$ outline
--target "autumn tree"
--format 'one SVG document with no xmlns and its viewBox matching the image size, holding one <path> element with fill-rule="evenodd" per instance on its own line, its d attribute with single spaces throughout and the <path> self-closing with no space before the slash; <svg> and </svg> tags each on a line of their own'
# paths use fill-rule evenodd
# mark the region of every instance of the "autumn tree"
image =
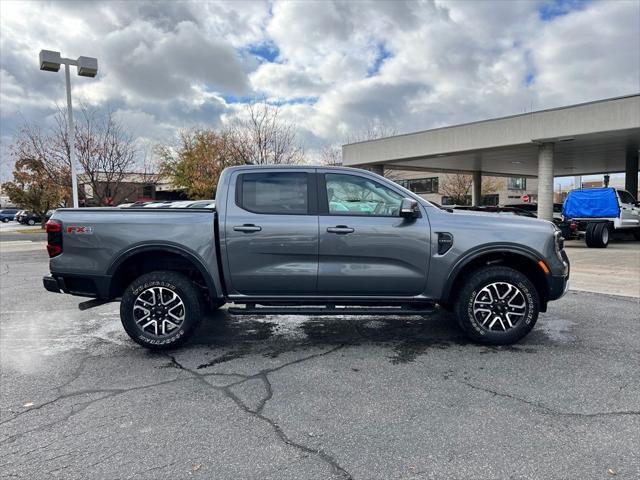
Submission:
<svg viewBox="0 0 640 480">
<path fill-rule="evenodd" d="M 25 124 L 20 129 L 10 149 L 10 155 L 14 162 L 13 180 L 3 184 L 3 188 L 7 193 L 12 202 L 43 217 L 47 210 L 70 204 L 71 193 L 70 163 L 61 139 L 51 132 L 45 133 L 35 124 Z"/>
<path fill-rule="evenodd" d="M 230 152 L 230 134 L 226 132 L 219 132 L 209 129 L 195 129 L 180 131 L 178 146 L 156 146 L 156 153 L 160 159 L 160 169 L 161 173 L 168 176 L 175 187 L 183 189 L 189 198 L 196 199 L 208 199 L 214 196 L 220 174 L 224 168 L 241 163 Z"/>
<path fill-rule="evenodd" d="M 298 142 L 296 126 L 282 118 L 280 106 L 268 103 L 265 99 L 261 101 L 255 101 L 247 104 L 242 116 L 236 119 L 229 127 L 227 133 L 229 137 L 229 154 L 233 157 L 233 161 L 242 164 L 299 164 L 304 162 L 304 150 Z"/>
<path fill-rule="evenodd" d="M 21 156 L 15 163 L 13 174 L 13 181 L 7 182 L 2 185 L 3 189 L 7 194 L 13 203 L 33 212 L 43 218 L 48 210 L 56 208 L 68 202 L 69 190 L 65 186 L 54 179 L 46 169 L 49 168 L 43 160 L 34 156 Z M 42 227 L 44 228 L 44 221 Z"/>
</svg>

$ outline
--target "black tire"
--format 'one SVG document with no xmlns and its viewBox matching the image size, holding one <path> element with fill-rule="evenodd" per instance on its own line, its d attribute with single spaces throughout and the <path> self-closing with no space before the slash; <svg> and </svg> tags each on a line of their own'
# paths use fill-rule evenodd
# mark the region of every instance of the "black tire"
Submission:
<svg viewBox="0 0 640 480">
<path fill-rule="evenodd" d="M 31 226 L 35 225 L 35 220 L 31 219 L 30 218 L 27 222 L 28 225 Z"/>
<path fill-rule="evenodd" d="M 591 248 L 605 248 L 608 246 L 610 237 L 610 231 L 609 224 L 604 222 L 599 223 L 595 223 L 589 224 L 587 228 L 586 239 L 587 246 Z"/>
<path fill-rule="evenodd" d="M 594 241 L 594 231 L 596 227 L 598 224 L 593 223 L 589 223 L 587 226 L 585 233 L 585 240 L 587 247 L 591 248 L 595 248 Z"/>
<path fill-rule="evenodd" d="M 185 276 L 179 273 L 168 271 L 157 271 L 142 275 L 131 283 L 123 293 L 120 309 L 120 315 L 123 326 L 128 335 L 137 343 L 151 349 L 165 349 L 174 348 L 184 343 L 191 336 L 198 326 L 201 320 L 202 304 L 200 294 L 192 282 Z M 160 302 L 156 301 L 157 296 L 163 297 Z M 152 313 L 145 314 L 145 310 Z M 175 317 L 181 317 L 180 321 Z"/>
<path fill-rule="evenodd" d="M 9 220 L 6 218 L 2 218 L 2 222 L 4 223 L 8 223 Z"/>
<path fill-rule="evenodd" d="M 454 311 L 460 326 L 470 339 L 483 344 L 504 345 L 516 343 L 530 332 L 538 318 L 540 301 L 538 293 L 532 282 L 522 273 L 509 267 L 499 266 L 487 266 L 473 272 L 459 290 L 454 306 Z M 491 304 L 490 299 L 502 296 L 501 298 Z M 483 311 L 476 311 L 479 307 Z"/>
</svg>

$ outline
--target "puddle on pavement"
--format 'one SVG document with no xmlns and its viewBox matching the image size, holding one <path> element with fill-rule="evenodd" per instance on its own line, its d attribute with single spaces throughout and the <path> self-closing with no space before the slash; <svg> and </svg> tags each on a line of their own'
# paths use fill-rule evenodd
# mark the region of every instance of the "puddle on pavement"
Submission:
<svg viewBox="0 0 640 480">
<path fill-rule="evenodd" d="M 198 367 L 205 368 L 251 355 L 260 355 L 274 358 L 284 353 L 316 347 L 324 348 L 342 345 L 364 345 L 383 346 L 385 354 L 392 364 L 412 363 L 418 357 L 433 351 L 468 345 L 477 349 L 478 353 L 495 353 L 507 351 L 535 354 L 537 345 L 566 344 L 576 341 L 571 333 L 572 321 L 544 315 L 522 344 L 505 347 L 488 347 L 471 344 L 456 326 L 453 317 L 441 310 L 428 317 L 377 317 L 367 316 L 329 317 L 306 317 L 301 315 L 245 316 L 229 316 L 224 309 L 208 316 L 190 342 L 181 349 L 202 346 L 210 347 Z M 3 327 L 3 360 L 11 364 L 20 364 L 20 370 L 32 370 L 44 357 L 79 348 L 101 349 L 138 348 L 125 334 L 119 321 L 117 305 L 111 304 L 85 312 L 74 310 L 30 314 L 29 321 L 20 321 L 18 329 Z"/>
<path fill-rule="evenodd" d="M 205 320 L 189 345 L 203 345 L 215 347 L 209 354 L 216 354 L 211 359 L 200 364 L 198 368 L 205 368 L 237 359 L 249 355 L 261 355 L 274 358 L 284 353 L 318 346 L 322 348 L 343 345 L 382 345 L 391 349 L 393 354 L 387 358 L 395 364 L 411 362 L 432 348 L 445 349 L 454 345 L 465 345 L 469 343 L 453 323 L 453 319 L 443 312 L 424 318 L 399 317 L 373 318 L 369 316 L 329 317 L 307 317 L 300 315 L 250 316 L 229 316 L 223 310 L 215 313 Z M 229 348 L 226 352 L 219 354 L 219 348 Z"/>
<path fill-rule="evenodd" d="M 576 337 L 571 333 L 574 322 L 566 319 L 555 317 L 546 317 L 540 319 L 537 323 L 533 333 L 537 331 L 545 335 L 552 342 L 556 344 L 568 344 L 576 341 Z"/>
</svg>

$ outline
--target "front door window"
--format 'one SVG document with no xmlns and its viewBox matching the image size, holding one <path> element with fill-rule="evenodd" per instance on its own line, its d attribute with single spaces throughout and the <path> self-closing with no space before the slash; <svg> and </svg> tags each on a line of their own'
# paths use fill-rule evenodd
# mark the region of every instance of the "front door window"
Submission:
<svg viewBox="0 0 640 480">
<path fill-rule="evenodd" d="M 402 197 L 390 189 L 372 180 L 354 175 L 334 174 L 325 174 L 329 215 L 398 217 Z"/>
</svg>

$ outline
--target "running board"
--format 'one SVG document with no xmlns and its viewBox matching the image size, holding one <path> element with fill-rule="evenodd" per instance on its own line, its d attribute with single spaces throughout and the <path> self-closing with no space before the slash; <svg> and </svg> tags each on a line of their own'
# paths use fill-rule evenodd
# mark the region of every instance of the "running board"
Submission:
<svg viewBox="0 0 640 480">
<path fill-rule="evenodd" d="M 228 308 L 228 313 L 235 315 L 274 315 L 278 314 L 301 315 L 357 315 L 366 316 L 387 315 L 403 316 L 412 315 L 416 316 L 429 315 L 434 313 L 436 307 L 421 308 L 417 309 L 411 308 L 395 307 L 353 307 L 349 306 L 339 307 L 332 306 L 324 307 L 274 307 L 270 306 L 266 307 L 257 307 L 249 303 L 246 307 L 232 307 Z"/>
</svg>

